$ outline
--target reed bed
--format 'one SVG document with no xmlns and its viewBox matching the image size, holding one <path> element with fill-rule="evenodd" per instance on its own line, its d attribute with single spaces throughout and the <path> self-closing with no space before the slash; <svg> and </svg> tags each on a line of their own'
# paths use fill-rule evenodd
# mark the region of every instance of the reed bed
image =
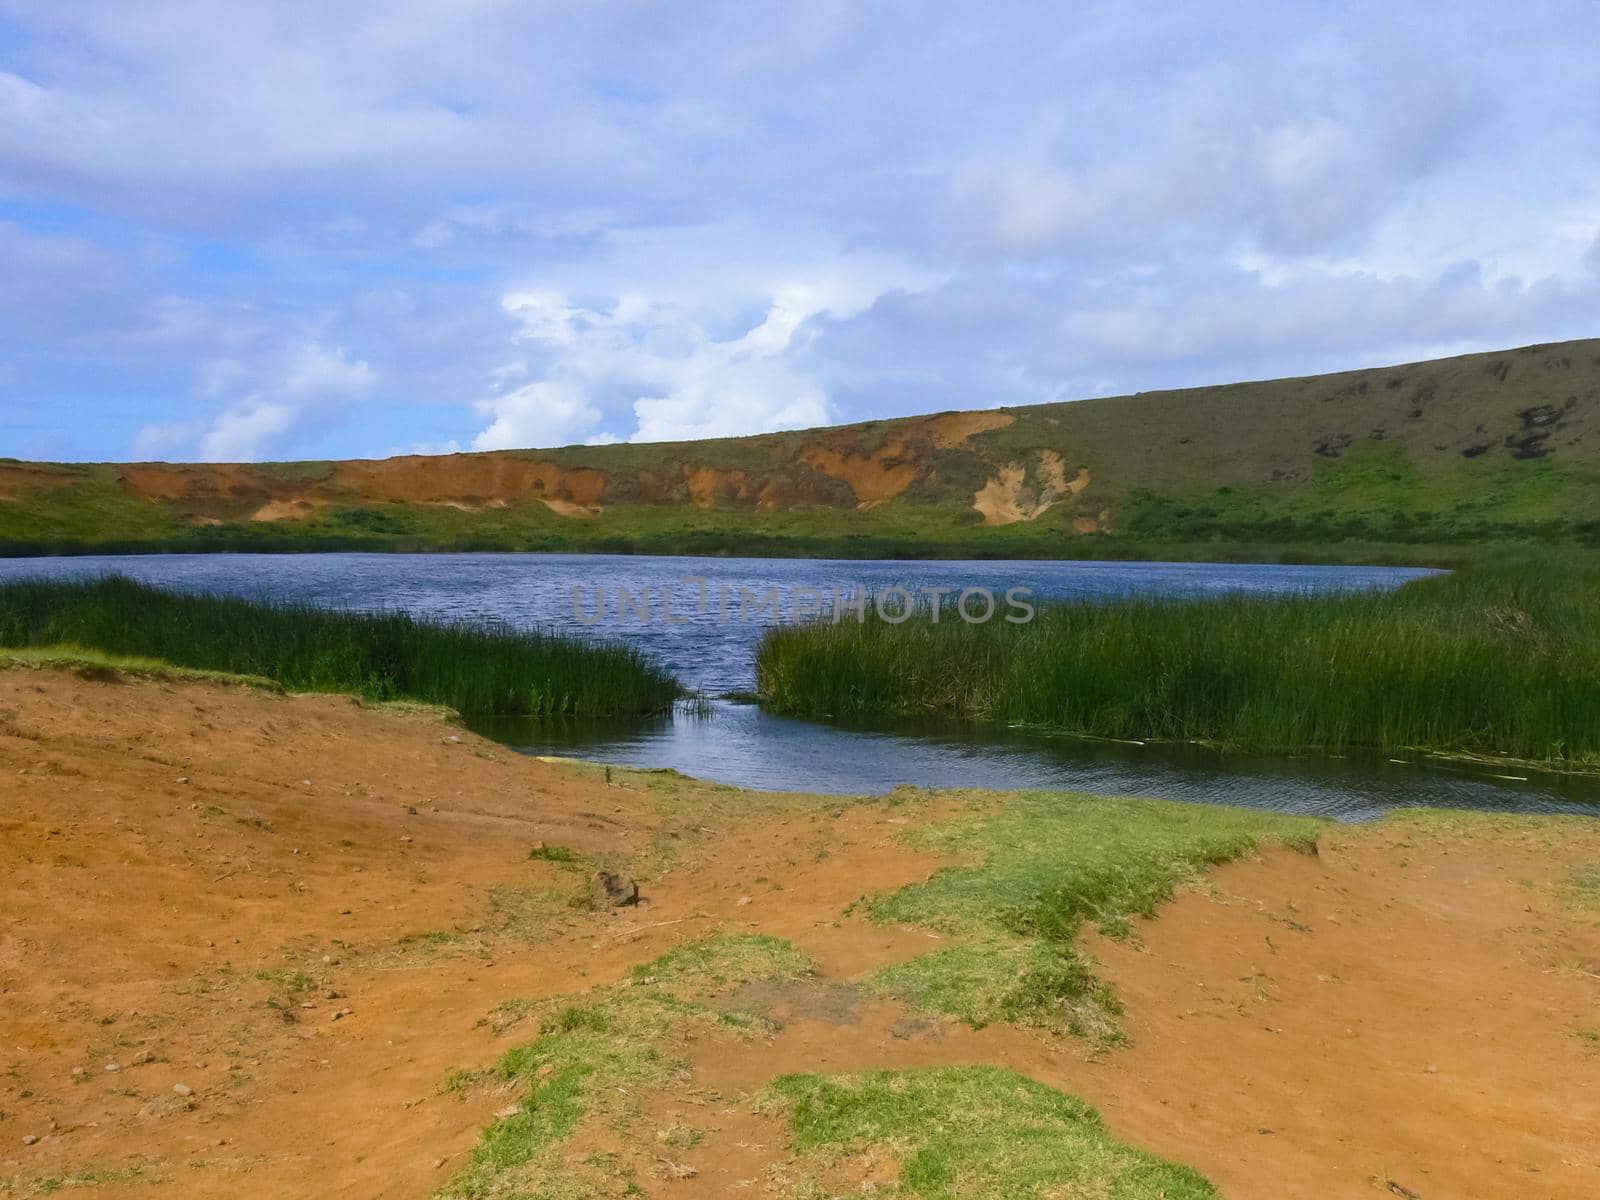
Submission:
<svg viewBox="0 0 1600 1200">
<path fill-rule="evenodd" d="M 763 702 L 779 712 L 836 719 L 935 717 L 1043 727 L 1112 739 L 1203 741 L 1229 748 L 1280 752 L 1433 749 L 1589 768 L 1600 767 L 1600 567 L 1592 556 L 1529 552 L 1469 564 L 1449 575 L 1418 580 L 1391 592 L 1186 599 L 1150 597 L 1054 604 L 1027 625 L 965 624 L 951 612 L 894 626 L 873 618 L 774 629 L 758 649 L 758 684 Z"/>
<path fill-rule="evenodd" d="M 682 690 L 674 679 L 646 656 L 624 645 L 465 623 L 428 623 L 399 612 L 367 614 L 222 596 L 167 592 L 116 575 L 81 581 L 22 580 L 0 585 L 0 647 L 74 646 L 108 653 L 158 659 L 178 666 L 269 678 L 292 690 L 351 692 L 375 699 L 407 699 L 446 705 L 464 714 L 610 716 L 652 713 L 668 708 Z"/>
</svg>

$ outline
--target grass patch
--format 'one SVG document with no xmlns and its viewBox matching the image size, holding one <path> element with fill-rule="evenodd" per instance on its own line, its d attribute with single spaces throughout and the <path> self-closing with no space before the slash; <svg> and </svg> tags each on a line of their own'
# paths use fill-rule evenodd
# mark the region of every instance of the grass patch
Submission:
<svg viewBox="0 0 1600 1200">
<path fill-rule="evenodd" d="M 1121 1143 L 1107 1131 L 1097 1113 L 1081 1101 L 1012 1072 L 992 1067 L 955 1067 L 915 1071 L 884 1071 L 832 1077 L 793 1075 L 778 1079 L 767 1089 L 768 1102 L 787 1111 L 797 1158 L 808 1176 L 830 1169 L 847 1176 L 852 1158 L 859 1174 L 887 1157 L 894 1162 L 894 1182 L 873 1188 L 871 1194 L 938 1200 L 1053 1200 L 1057 1197 L 1091 1196 L 1104 1200 L 1212 1200 L 1218 1193 L 1197 1173 Z M 840 1194 L 803 1184 L 790 1193 L 807 1197 Z"/>
<path fill-rule="evenodd" d="M 838 719 L 936 717 L 1044 727 L 1109 738 L 1201 741 L 1232 748 L 1282 752 L 1429 749 L 1512 758 L 1574 768 L 1600 768 L 1600 559 L 1529 552 L 1473 562 L 1451 575 L 1416 581 L 1394 591 L 1261 597 L 1240 594 L 1200 599 L 1140 597 L 1046 605 L 1029 624 L 967 624 L 948 611 L 940 621 L 818 623 L 770 630 L 758 651 L 758 679 L 764 703 L 783 713 Z"/>
<path fill-rule="evenodd" d="M 571 849 L 565 846 L 540 843 L 531 849 L 527 858 L 532 861 L 543 861 L 561 864 L 572 864 L 577 862 L 579 856 Z"/>
<path fill-rule="evenodd" d="M 810 970 L 810 961 L 782 939 L 753 936 L 711 937 L 676 950 L 639 969 L 631 980 L 582 1002 L 536 1006 L 542 1017 L 538 1037 L 507 1052 L 489 1072 L 452 1072 L 443 1086 L 452 1092 L 486 1084 L 525 1086 L 523 1100 L 487 1128 L 469 1163 L 438 1194 L 444 1200 L 508 1200 L 530 1196 L 548 1200 L 624 1194 L 633 1183 L 625 1163 L 599 1155 L 575 1164 L 560 1151 L 563 1144 L 585 1119 L 605 1119 L 625 1129 L 633 1114 L 629 1093 L 682 1077 L 688 1068 L 673 1048 L 690 1026 L 709 1025 L 747 1034 L 764 1028 L 757 1018 L 712 1004 L 716 996 L 743 983 L 796 977 Z"/>
<path fill-rule="evenodd" d="M 1571 872 L 1563 882 L 1561 889 L 1564 896 L 1574 903 L 1583 907 L 1600 910 L 1600 867 L 1588 867 Z"/>
<path fill-rule="evenodd" d="M 682 690 L 667 673 L 629 646 L 467 624 L 429 624 L 400 613 L 364 614 L 219 596 L 171 593 L 115 576 L 72 582 L 25 580 L 0 585 L 0 645 L 11 647 L 86 647 L 96 653 L 156 660 L 182 668 L 264 678 L 296 691 L 353 692 L 375 700 L 409 699 L 448 706 L 462 713 L 599 716 L 657 712 L 667 708 Z"/>
<path fill-rule="evenodd" d="M 46 645 L 20 648 L 0 647 L 0 668 L 11 667 L 72 670 L 88 678 L 111 679 L 122 676 L 169 681 L 196 681 L 251 686 L 273 691 L 282 691 L 281 685 L 266 677 L 187 668 L 152 658 L 107 653 L 72 645 Z"/>
<path fill-rule="evenodd" d="M 1321 823 L 1312 819 L 1215 806 L 1030 791 L 983 804 L 973 813 L 950 822 L 915 828 L 905 835 L 920 846 L 973 860 L 970 865 L 944 867 L 924 882 L 870 897 L 865 904 L 872 919 L 928 927 L 952 936 L 956 943 L 875 973 L 870 983 L 923 1008 L 947 1014 L 977 1026 L 998 1021 L 1060 1029 L 1107 1044 L 1120 1040 L 1117 999 L 1074 945 L 1085 922 L 1116 938 L 1130 935 L 1134 917 L 1153 917 L 1161 903 L 1208 867 L 1245 856 L 1271 841 L 1303 849 L 1313 846 Z"/>
<path fill-rule="evenodd" d="M 146 1173 L 145 1167 L 93 1169 L 50 1176 L 0 1178 L 0 1193 L 21 1198 L 52 1195 L 68 1190 L 92 1188 L 139 1181 L 154 1182 Z"/>
<path fill-rule="evenodd" d="M 754 980 L 796 979 L 810 972 L 812 965 L 808 957 L 781 938 L 759 934 L 748 934 L 693 941 L 635 968 L 630 976 L 634 985 L 657 989 L 667 994 L 686 999 L 714 995 Z"/>
<path fill-rule="evenodd" d="M 266 982 L 277 988 L 289 993 L 303 992 L 317 986 L 317 979 L 308 972 L 290 968 L 274 968 L 255 971 L 255 978 L 259 981 Z"/>
</svg>

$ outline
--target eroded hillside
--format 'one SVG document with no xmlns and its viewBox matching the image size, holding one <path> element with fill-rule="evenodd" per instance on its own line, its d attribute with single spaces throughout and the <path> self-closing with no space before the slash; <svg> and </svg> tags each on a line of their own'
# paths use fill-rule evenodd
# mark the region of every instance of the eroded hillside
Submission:
<svg viewBox="0 0 1600 1200">
<path fill-rule="evenodd" d="M 1600 526 L 1600 457 L 1595 452 L 1600 391 L 1600 339 L 1338 374 L 1007 409 L 961 412 L 735 439 L 329 462 L 242 464 L 35 464 L 0 460 L 0 539 L 14 552 L 109 548 L 441 548 L 1074 555 L 1185 541 L 1326 545 L 1348 541 L 1457 544 L 1501 537 L 1594 541 Z"/>
</svg>

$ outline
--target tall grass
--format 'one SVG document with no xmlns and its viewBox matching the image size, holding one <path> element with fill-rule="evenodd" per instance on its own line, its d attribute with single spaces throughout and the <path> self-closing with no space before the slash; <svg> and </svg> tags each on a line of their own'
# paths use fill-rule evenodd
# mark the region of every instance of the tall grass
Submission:
<svg viewBox="0 0 1600 1200">
<path fill-rule="evenodd" d="M 1416 581 L 1395 591 L 1266 597 L 1238 595 L 1206 599 L 1140 598 L 1055 604 L 1027 625 L 967 625 L 949 612 L 936 624 L 920 618 L 895 627 L 874 619 L 774 629 L 759 646 L 758 681 L 763 701 L 780 712 L 843 719 L 930 716 L 1041 726 L 1113 738 L 1202 740 L 1234 748 L 1281 751 L 1426 748 L 1600 767 L 1600 565 L 1590 556 L 1527 552 L 1469 564 L 1451 575 Z"/>
<path fill-rule="evenodd" d="M 674 678 L 646 657 L 627 646 L 460 623 L 431 624 L 400 613 L 363 614 L 203 594 L 177 594 L 112 576 L 82 581 L 23 580 L 0 585 L 0 647 L 66 645 L 163 660 L 180 666 L 267 677 L 295 690 L 355 692 L 374 699 L 406 698 L 447 705 L 463 713 L 604 716 L 648 713 L 666 709 L 681 691 Z"/>
</svg>

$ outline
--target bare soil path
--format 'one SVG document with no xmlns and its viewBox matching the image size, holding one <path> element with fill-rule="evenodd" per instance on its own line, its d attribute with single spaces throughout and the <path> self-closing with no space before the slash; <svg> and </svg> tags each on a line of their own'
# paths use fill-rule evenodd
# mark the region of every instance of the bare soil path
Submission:
<svg viewBox="0 0 1600 1200">
<path fill-rule="evenodd" d="M 484 1019 L 507 999 L 581 992 L 708 931 L 758 931 L 788 938 L 820 963 L 818 978 L 740 998 L 780 1023 L 770 1042 L 706 1036 L 686 1046 L 693 1086 L 644 1100 L 662 1131 L 690 1122 L 707 1134 L 688 1150 L 624 1145 L 649 1196 L 763 1195 L 783 1188 L 787 1131 L 742 1101 L 779 1073 L 982 1062 L 1005 1065 L 1090 1100 L 1120 1138 L 1202 1171 L 1228 1196 L 1594 1197 L 1600 1191 L 1600 914 L 1560 895 L 1562 879 L 1600 861 L 1600 834 L 1586 824 L 1422 818 L 1330 832 L 1317 858 L 1284 853 L 1221 868 L 1121 944 L 1093 938 L 1089 947 L 1125 1002 L 1132 1046 L 1096 1055 L 1078 1041 L 998 1026 L 977 1030 L 918 1015 L 850 984 L 866 972 L 938 944 L 926 931 L 873 926 L 844 912 L 863 893 L 924 878 L 940 861 L 898 842 L 908 821 L 936 820 L 953 799 L 890 806 L 753 795 L 665 776 L 604 774 L 523 759 L 422 712 L 376 711 L 337 697 L 291 697 L 220 685 L 80 678 L 62 671 L 0 670 L 0 1194 L 90 1177 L 103 1195 L 425 1197 L 457 1169 L 505 1095 L 439 1092 L 448 1070 L 491 1061 L 511 1043 Z M 590 911 L 572 870 L 528 855 L 539 843 L 633 864 L 647 902 L 631 909 Z M 892 1179 L 892 1165 L 867 1154 L 838 1187 Z"/>
</svg>

